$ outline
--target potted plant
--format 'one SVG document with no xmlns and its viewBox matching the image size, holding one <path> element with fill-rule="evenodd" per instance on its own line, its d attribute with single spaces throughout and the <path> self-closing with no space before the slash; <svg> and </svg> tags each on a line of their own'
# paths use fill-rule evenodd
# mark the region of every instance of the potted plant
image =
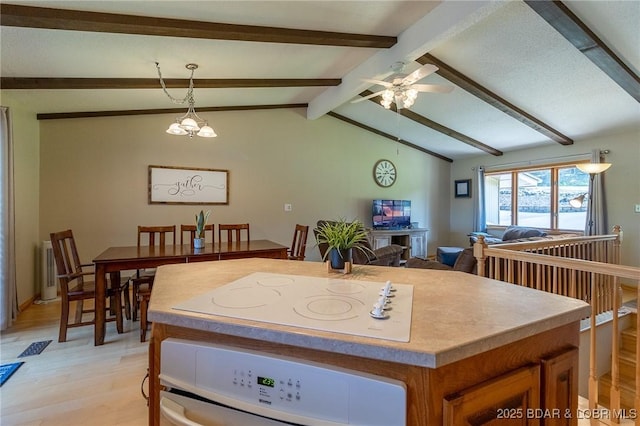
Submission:
<svg viewBox="0 0 640 426">
<path fill-rule="evenodd" d="M 194 240 L 194 248 L 199 249 L 203 248 L 205 243 L 205 226 L 207 223 L 208 218 L 211 212 L 209 209 L 206 213 L 202 210 L 195 216 L 196 220 L 196 228 Z"/>
<path fill-rule="evenodd" d="M 368 236 L 362 222 L 355 220 L 348 222 L 344 219 L 334 221 L 328 221 L 319 225 L 316 231 L 316 237 L 318 245 L 323 244 L 327 244 L 327 249 L 323 256 L 323 261 L 329 258 L 332 269 L 344 269 L 346 262 L 350 262 L 352 258 L 352 251 L 354 248 L 366 253 L 371 251 L 368 246 L 363 244 L 368 241 Z"/>
</svg>

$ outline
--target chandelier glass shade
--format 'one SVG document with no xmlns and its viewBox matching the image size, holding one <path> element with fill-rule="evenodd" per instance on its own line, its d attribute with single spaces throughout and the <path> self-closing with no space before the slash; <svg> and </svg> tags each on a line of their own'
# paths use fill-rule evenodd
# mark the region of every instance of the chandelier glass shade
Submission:
<svg viewBox="0 0 640 426">
<path fill-rule="evenodd" d="M 156 63 L 159 79 L 164 92 L 174 103 L 179 104 L 188 103 L 188 110 L 183 116 L 176 118 L 175 122 L 170 125 L 165 132 L 172 135 L 183 136 L 187 135 L 191 138 L 195 135 L 201 137 L 212 138 L 217 136 L 213 128 L 209 126 L 207 121 L 198 116 L 195 110 L 195 102 L 193 94 L 193 77 L 194 71 L 198 68 L 198 64 L 187 64 L 186 68 L 190 70 L 191 74 L 189 81 L 189 86 L 187 94 L 183 99 L 177 99 L 171 96 L 168 92 L 161 74 L 159 63 Z"/>
</svg>

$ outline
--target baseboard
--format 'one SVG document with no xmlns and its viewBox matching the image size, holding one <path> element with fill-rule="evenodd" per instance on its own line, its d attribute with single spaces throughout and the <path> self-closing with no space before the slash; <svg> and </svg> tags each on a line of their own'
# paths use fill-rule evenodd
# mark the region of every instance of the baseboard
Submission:
<svg viewBox="0 0 640 426">
<path fill-rule="evenodd" d="M 32 305 L 37 298 L 38 296 L 39 298 L 40 294 L 37 294 L 28 299 L 26 301 L 19 305 L 18 310 L 19 313 L 22 312 L 31 305 Z"/>
</svg>

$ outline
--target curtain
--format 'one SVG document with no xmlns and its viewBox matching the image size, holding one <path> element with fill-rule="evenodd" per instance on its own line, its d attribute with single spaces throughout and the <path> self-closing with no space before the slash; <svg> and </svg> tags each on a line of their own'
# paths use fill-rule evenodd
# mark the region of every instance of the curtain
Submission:
<svg viewBox="0 0 640 426">
<path fill-rule="evenodd" d="M 485 199 L 485 170 L 483 166 L 478 166 L 476 172 L 476 187 L 475 194 L 477 194 L 474 201 L 473 214 L 474 219 L 473 230 L 477 232 L 486 232 L 486 222 Z"/>
<path fill-rule="evenodd" d="M 15 263 L 14 191 L 13 172 L 13 147 L 8 108 L 0 106 L 0 138 L 1 144 L 0 173 L 2 177 L 1 182 L 0 210 L 1 214 L 0 229 L 0 330 L 8 329 L 17 317 L 18 311 Z"/>
<path fill-rule="evenodd" d="M 604 235 L 609 233 L 607 219 L 606 202 L 604 188 L 604 173 L 590 174 L 590 180 L 589 193 L 590 199 L 587 210 L 586 220 L 585 235 Z M 600 149 L 592 150 L 591 163 L 598 163 L 603 162 L 604 157 Z"/>
</svg>

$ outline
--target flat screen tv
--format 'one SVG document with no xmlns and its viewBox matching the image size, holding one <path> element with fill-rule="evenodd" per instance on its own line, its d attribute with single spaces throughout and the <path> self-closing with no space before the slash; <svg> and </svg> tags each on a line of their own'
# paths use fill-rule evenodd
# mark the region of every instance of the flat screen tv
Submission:
<svg viewBox="0 0 640 426">
<path fill-rule="evenodd" d="M 373 200 L 372 215 L 373 229 L 396 229 L 409 228 L 411 225 L 411 200 Z"/>
</svg>

